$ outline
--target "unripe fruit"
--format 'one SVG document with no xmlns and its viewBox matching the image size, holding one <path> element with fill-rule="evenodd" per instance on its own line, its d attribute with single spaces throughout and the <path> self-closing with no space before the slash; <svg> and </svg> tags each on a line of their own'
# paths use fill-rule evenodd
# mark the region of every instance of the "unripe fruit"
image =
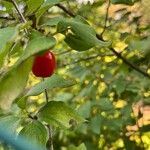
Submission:
<svg viewBox="0 0 150 150">
<path fill-rule="evenodd" d="M 33 74 L 38 77 L 44 77 L 42 78 L 49 77 L 53 74 L 56 67 L 56 62 L 55 57 L 53 53 L 49 51 L 44 52 L 43 54 L 39 55 L 36 56 L 33 63 L 32 70 Z"/>
</svg>

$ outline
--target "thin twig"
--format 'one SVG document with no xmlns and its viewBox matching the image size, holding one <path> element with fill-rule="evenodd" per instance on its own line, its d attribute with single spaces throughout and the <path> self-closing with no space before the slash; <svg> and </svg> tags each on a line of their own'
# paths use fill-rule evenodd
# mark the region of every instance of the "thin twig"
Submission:
<svg viewBox="0 0 150 150">
<path fill-rule="evenodd" d="M 25 23 L 27 22 L 24 16 L 19 9 L 18 5 L 15 0 L 11 0 L 11 1 L 14 6 L 20 17 L 22 22 Z M 24 29 L 25 33 L 28 34 L 28 33 L 27 29 Z"/>
<path fill-rule="evenodd" d="M 47 148 L 50 150 L 54 150 L 53 143 L 53 138 L 52 131 L 53 133 L 52 128 L 50 125 L 47 125 L 48 130 L 49 134 L 49 139 L 47 144 Z M 49 100 L 48 95 L 47 89 L 46 88 L 44 93 L 45 93 L 46 104 L 48 104 L 48 98 Z M 44 77 L 43 80 L 44 82 Z"/>
<path fill-rule="evenodd" d="M 75 17 L 75 14 L 70 10 L 61 4 L 56 4 L 56 6 L 63 10 L 65 13 L 72 17 Z"/>
<path fill-rule="evenodd" d="M 72 51 L 71 49 L 67 50 L 56 54 L 57 55 L 62 55 L 68 53 Z"/>
<path fill-rule="evenodd" d="M 45 88 L 45 93 L 46 103 L 48 103 L 48 93 L 46 89 Z"/>
<path fill-rule="evenodd" d="M 112 1 L 108 0 L 108 5 L 106 11 L 106 15 L 104 25 L 103 31 L 101 33 L 101 37 L 102 37 L 107 27 L 107 23 L 108 17 L 109 9 L 111 2 Z"/>
<path fill-rule="evenodd" d="M 150 75 L 146 72 L 145 72 L 138 67 L 133 64 L 130 62 L 119 53 L 116 51 L 115 50 L 113 47 L 110 47 L 110 50 L 119 58 L 127 65 L 131 68 L 140 73 L 146 77 L 150 79 Z M 60 4 L 59 5 L 58 7 L 61 9 L 66 13 L 72 17 L 74 17 L 75 16 L 73 12 L 70 10 L 69 10 Z M 101 34 L 96 34 L 96 36 L 99 40 L 103 40 L 104 42 L 103 36 L 102 38 Z M 106 19 L 108 19 L 108 12 L 107 15 Z M 110 5 L 109 3 L 108 7 Z M 110 7 L 106 8 L 109 9 L 109 8 Z M 110 3 L 110 0 L 109 1 Z M 107 23 L 107 20 L 106 21 Z"/>
<path fill-rule="evenodd" d="M 111 47 L 110 50 L 119 58 L 127 65 L 131 68 L 135 70 L 140 73 L 146 77 L 148 77 L 150 80 L 150 75 L 146 72 L 142 70 L 141 69 L 130 62 L 119 53 L 116 51 L 115 50 L 115 49 Z"/>
<path fill-rule="evenodd" d="M 71 65 L 84 61 L 88 61 L 95 58 L 99 57 L 112 56 L 116 56 L 113 54 L 99 54 L 89 57 L 80 59 L 70 63 L 69 64 L 65 64 L 59 67 L 64 67 L 70 65 Z"/>
<path fill-rule="evenodd" d="M 26 19 L 25 18 L 19 9 L 18 5 L 15 0 L 11 0 L 12 3 L 16 9 L 18 13 L 19 14 L 22 21 L 22 22 L 26 23 Z"/>
<path fill-rule="evenodd" d="M 0 19 L 9 20 L 15 20 L 15 18 L 9 17 L 0 16 Z"/>
</svg>

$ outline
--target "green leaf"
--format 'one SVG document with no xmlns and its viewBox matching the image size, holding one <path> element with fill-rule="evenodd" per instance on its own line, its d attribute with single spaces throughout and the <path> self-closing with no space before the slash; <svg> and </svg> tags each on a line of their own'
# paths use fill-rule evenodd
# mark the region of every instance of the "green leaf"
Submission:
<svg viewBox="0 0 150 150">
<path fill-rule="evenodd" d="M 25 109 L 26 107 L 27 97 L 23 97 L 15 100 L 18 102 L 16 102 L 18 107 L 22 109 Z"/>
<path fill-rule="evenodd" d="M 125 91 L 127 85 L 127 81 L 121 76 L 113 82 L 113 86 L 115 89 L 118 95 L 120 96 L 120 94 L 124 91 Z"/>
<path fill-rule="evenodd" d="M 89 23 L 88 23 L 86 19 L 85 21 L 85 18 L 79 15 L 77 15 L 74 19 L 74 21 L 81 22 L 81 23 L 89 25 Z"/>
<path fill-rule="evenodd" d="M 18 32 L 17 28 L 15 27 L 8 27 L 0 29 L 0 52 L 2 52 L 3 48 L 7 43 L 7 42 L 12 41 L 14 40 Z"/>
<path fill-rule="evenodd" d="M 149 55 L 150 51 L 149 53 L 150 49 L 150 35 L 149 37 L 142 39 L 136 40 L 138 39 L 134 40 L 133 39 L 130 41 L 129 48 L 132 50 L 136 50 L 134 49 L 141 51 L 142 53 L 143 51 L 145 55 Z"/>
<path fill-rule="evenodd" d="M 56 17 L 48 19 L 47 17 L 46 20 L 41 26 L 57 26 L 58 23 L 64 19 L 62 16 L 56 16 Z"/>
<path fill-rule="evenodd" d="M 6 56 L 12 44 L 12 42 L 14 42 L 16 37 L 18 34 L 18 27 L 8 27 L 0 29 L 0 67 L 1 67 L 4 61 L 5 56 Z"/>
<path fill-rule="evenodd" d="M 62 92 L 62 94 L 60 91 L 59 94 L 58 92 L 54 98 L 53 96 L 53 100 L 56 101 L 62 101 L 67 102 L 71 100 L 72 100 L 73 96 L 74 96 L 73 93 L 66 92 Z"/>
<path fill-rule="evenodd" d="M 57 27 L 57 32 L 60 33 L 65 34 L 68 29 L 69 24 L 64 20 L 62 20 L 58 22 Z"/>
<path fill-rule="evenodd" d="M 26 15 L 28 15 L 32 14 L 43 4 L 44 0 L 35 0 L 37 1 L 33 0 L 28 0 L 26 3 L 28 8 L 26 12 Z"/>
<path fill-rule="evenodd" d="M 87 102 L 80 106 L 78 110 L 79 113 L 82 117 L 87 118 L 90 116 L 91 108 L 91 103 L 92 102 L 88 101 Z"/>
<path fill-rule="evenodd" d="M 10 115 L 8 116 L 4 116 L 0 117 L 0 126 L 5 127 L 8 131 L 12 131 L 10 132 L 14 134 L 16 133 L 16 129 L 18 128 L 20 121 L 20 119 L 19 118 L 15 116 Z"/>
<path fill-rule="evenodd" d="M 109 46 L 110 44 L 110 42 L 105 42 L 97 39 L 96 34 L 96 33 L 93 28 L 88 25 L 87 23 L 85 24 L 77 19 L 75 19 L 71 21 L 60 21 L 57 27 L 57 31 L 61 33 L 65 33 L 66 36 L 65 41 L 71 48 L 76 50 L 79 51 L 84 51 L 96 46 L 104 47 L 105 46 Z M 70 31 L 71 29 L 71 33 L 66 34 L 64 31 L 66 30 L 67 33 L 69 27 Z"/>
<path fill-rule="evenodd" d="M 40 8 L 36 13 L 37 14 L 35 14 L 37 19 L 36 20 L 36 24 L 37 26 L 41 17 L 49 8 L 62 1 L 64 0 L 46 0 Z"/>
<path fill-rule="evenodd" d="M 58 75 L 54 74 L 54 75 L 44 80 L 44 81 L 37 84 L 30 89 L 25 96 L 34 96 L 38 95 L 44 91 L 45 89 L 49 90 L 55 88 L 64 88 L 72 86 L 76 83 L 74 80 L 69 79 L 65 79 L 62 77 Z"/>
<path fill-rule="evenodd" d="M 33 29 L 32 30 L 32 31 L 29 36 L 31 40 L 38 38 L 43 37 L 43 34 L 37 30 Z"/>
<path fill-rule="evenodd" d="M 92 118 L 91 117 L 90 126 L 92 130 L 95 134 L 100 134 L 100 130 L 101 132 L 100 128 L 102 124 L 102 118 L 98 115 L 96 116 Z"/>
<path fill-rule="evenodd" d="M 20 56 L 22 54 L 23 50 L 23 46 L 20 41 L 16 42 L 15 44 L 9 53 L 9 55 L 13 57 Z"/>
<path fill-rule="evenodd" d="M 47 37 L 41 36 L 42 37 L 38 37 L 34 39 L 33 39 L 30 41 L 29 42 L 27 46 L 24 51 L 24 52 L 21 57 L 19 61 L 20 62 L 21 62 L 34 55 L 42 51 L 47 50 L 54 46 L 56 43 L 56 42 L 55 38 L 51 37 Z"/>
<path fill-rule="evenodd" d="M 118 133 L 119 135 L 119 133 L 122 129 L 124 122 L 122 119 L 123 118 L 112 118 L 114 119 L 110 119 L 106 120 L 106 124 L 110 130 L 115 131 L 117 135 Z M 116 132 L 116 131 L 117 131 L 118 132 Z"/>
<path fill-rule="evenodd" d="M 34 121 L 28 124 L 20 131 L 19 135 L 20 135 L 33 142 L 37 144 L 46 145 L 48 138 L 48 133 L 45 127 L 41 122 L 37 121 Z"/>
<path fill-rule="evenodd" d="M 78 146 L 77 147 L 73 145 L 70 145 L 67 150 L 87 150 L 87 149 L 84 143 L 83 143 Z"/>
<path fill-rule="evenodd" d="M 111 0 L 111 3 L 116 4 L 122 4 L 133 5 L 135 1 L 136 0 Z"/>
<path fill-rule="evenodd" d="M 114 108 L 112 102 L 107 98 L 99 98 L 101 99 L 97 102 L 95 102 L 95 105 L 99 107 L 101 107 L 99 108 L 103 111 L 108 111 L 113 109 Z"/>
<path fill-rule="evenodd" d="M 5 14 L 6 12 L 11 14 L 13 11 L 12 7 L 13 9 L 13 4 L 10 2 L 6 1 L 2 0 L 4 1 L 1 1 L 1 3 L 6 9 Z"/>
<path fill-rule="evenodd" d="M 78 51 L 82 51 L 87 50 L 95 46 L 94 45 L 94 44 L 84 42 L 81 38 L 80 40 L 80 37 L 73 35 L 71 33 L 67 34 L 67 35 L 65 39 L 65 42 L 73 49 Z"/>
<path fill-rule="evenodd" d="M 65 102 L 59 101 L 51 101 L 43 107 L 39 112 L 39 116 L 41 120 L 53 125 L 57 127 L 68 128 L 70 128 L 72 125 L 83 122 L 84 120 L 83 118 L 78 115 L 75 111 L 64 103 Z"/>
<path fill-rule="evenodd" d="M 21 93 L 24 89 L 26 85 L 28 79 L 29 73 L 31 69 L 33 60 L 30 58 L 16 66 L 15 66 L 6 73 L 0 80 L 0 87 L 1 85 L 0 92 L 0 108 L 6 110 L 8 110 L 10 107 L 12 103 Z"/>
</svg>

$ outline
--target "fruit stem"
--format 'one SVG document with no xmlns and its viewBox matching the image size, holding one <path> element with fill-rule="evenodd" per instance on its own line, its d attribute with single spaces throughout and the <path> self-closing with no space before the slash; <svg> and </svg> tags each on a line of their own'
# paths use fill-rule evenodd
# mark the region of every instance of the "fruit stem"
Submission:
<svg viewBox="0 0 150 150">
<path fill-rule="evenodd" d="M 52 127 L 49 125 L 47 125 L 49 136 L 49 138 L 47 144 L 47 149 L 52 150 L 54 150 L 53 143 L 53 136 L 52 131 L 53 133 Z M 48 98 L 49 100 L 48 95 L 47 89 L 46 88 L 44 93 L 45 93 L 46 104 L 48 104 Z M 44 82 L 44 77 L 43 80 Z"/>
<path fill-rule="evenodd" d="M 46 89 L 45 88 L 45 92 L 46 104 L 48 103 L 48 93 Z"/>
</svg>

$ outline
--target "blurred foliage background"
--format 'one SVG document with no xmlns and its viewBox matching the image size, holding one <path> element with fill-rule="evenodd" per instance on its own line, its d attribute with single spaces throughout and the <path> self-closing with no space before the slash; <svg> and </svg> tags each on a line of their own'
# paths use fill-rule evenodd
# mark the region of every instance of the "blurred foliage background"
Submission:
<svg viewBox="0 0 150 150">
<path fill-rule="evenodd" d="M 68 130 L 55 129 L 53 132 L 54 145 L 54 149 L 59 150 L 143 150 L 150 150 L 150 87 L 149 89 L 150 79 L 135 71 L 134 67 L 126 65 L 123 60 L 118 58 L 108 47 L 95 47 L 85 51 L 76 51 L 70 48 L 64 41 L 64 35 L 57 33 L 56 25 L 59 19 L 62 17 L 70 20 L 70 16 L 57 6 L 53 6 L 46 11 L 39 23 L 38 30 L 46 35 L 52 34 L 57 40 L 57 44 L 52 50 L 56 56 L 57 60 L 57 68 L 56 73 L 64 77 L 65 79 L 72 78 L 78 83 L 73 86 L 63 89 L 56 88 L 48 91 L 49 100 L 62 101 L 68 104 L 87 120 L 86 122 Z M 88 5 L 79 4 L 74 0 L 69 0 L 62 3 L 68 10 L 85 18 L 92 27 L 100 34 L 103 30 L 106 23 L 106 28 L 103 34 L 103 38 L 112 42 L 113 48 L 126 59 L 130 62 L 143 70 L 150 75 L 150 63 L 149 59 L 150 53 L 150 21 L 149 17 L 150 7 L 150 0 L 141 0 L 136 1 L 128 0 L 129 4 L 122 0 L 112 0 L 108 10 L 107 24 L 105 21 L 108 5 L 108 1 L 104 0 L 96 0 L 93 5 L 87 4 Z M 16 15 L 12 5 L 9 1 L 1 0 L 0 3 L 0 27 L 2 28 L 15 25 L 18 21 Z M 22 53 L 22 50 L 26 39 L 19 36 L 17 40 L 19 41 L 13 48 L 12 52 L 5 61 L 5 63 L 1 70 L 2 73 L 15 63 Z M 40 106 L 45 103 L 45 98 L 44 94 L 39 94 L 41 95 L 28 97 L 26 102 L 25 111 L 22 111 L 22 116 L 27 112 L 34 115 Z M 33 22 L 34 16 L 28 17 L 30 11 L 26 6 L 26 0 L 16 0 L 28 20 L 28 24 L 30 24 L 30 18 Z M 34 77 L 31 72 L 25 91 L 42 80 Z M 10 111 L 12 113 L 20 113 L 20 108 L 14 103 Z M 11 149 L 7 145 L 1 142 L 0 150 Z M 16 128 L 18 133 L 21 129 L 22 125 Z"/>
</svg>

